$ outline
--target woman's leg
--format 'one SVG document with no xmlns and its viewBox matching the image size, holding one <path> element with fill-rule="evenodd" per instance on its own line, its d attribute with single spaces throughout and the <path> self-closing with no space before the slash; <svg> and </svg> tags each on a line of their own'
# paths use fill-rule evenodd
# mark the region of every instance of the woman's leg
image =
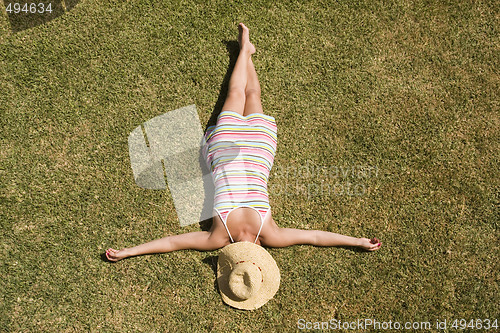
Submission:
<svg viewBox="0 0 500 333">
<path fill-rule="evenodd" d="M 245 91 L 247 87 L 248 75 L 248 65 L 252 54 L 255 53 L 255 47 L 250 43 L 249 36 L 249 30 L 243 23 L 239 23 L 239 35 L 238 39 L 240 46 L 240 52 L 238 57 L 229 82 L 228 92 L 227 97 L 223 106 L 222 111 L 233 111 L 241 114 L 242 116 L 245 109 L 246 97 Z"/>
<path fill-rule="evenodd" d="M 247 75 L 247 84 L 245 92 L 245 106 L 243 115 L 245 116 L 249 114 L 256 113 L 263 113 L 261 102 L 261 90 L 257 75 L 252 59 L 250 58 L 248 62 Z"/>
</svg>

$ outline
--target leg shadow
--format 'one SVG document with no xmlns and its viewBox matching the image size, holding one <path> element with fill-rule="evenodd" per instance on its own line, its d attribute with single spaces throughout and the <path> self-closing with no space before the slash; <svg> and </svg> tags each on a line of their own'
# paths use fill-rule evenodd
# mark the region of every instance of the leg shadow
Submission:
<svg viewBox="0 0 500 333">
<path fill-rule="evenodd" d="M 204 132 L 206 133 L 208 127 L 215 125 L 218 117 L 222 110 L 227 94 L 230 79 L 239 54 L 239 43 L 234 40 L 229 41 L 225 40 L 221 41 L 226 45 L 226 48 L 229 54 L 229 64 L 225 75 L 222 83 L 220 87 L 219 95 L 210 118 L 208 122 L 205 127 Z M 213 218 L 201 221 L 199 224 L 202 231 L 206 231 L 210 230 L 213 222 Z M 203 261 L 207 264 L 206 260 L 210 260 L 211 257 L 209 257 Z M 215 265 L 214 271 L 216 274 L 216 263 Z M 199 155 L 203 158 L 205 157 L 202 154 Z"/>
<path fill-rule="evenodd" d="M 233 40 L 231 41 L 222 41 L 226 46 L 230 58 L 229 65 L 220 88 L 218 99 L 215 105 L 211 116 L 206 126 L 204 131 L 206 131 L 208 127 L 216 124 L 217 118 L 222 110 L 225 100 L 227 96 L 227 92 L 230 78 L 236 63 L 237 58 L 239 54 L 239 43 Z"/>
</svg>

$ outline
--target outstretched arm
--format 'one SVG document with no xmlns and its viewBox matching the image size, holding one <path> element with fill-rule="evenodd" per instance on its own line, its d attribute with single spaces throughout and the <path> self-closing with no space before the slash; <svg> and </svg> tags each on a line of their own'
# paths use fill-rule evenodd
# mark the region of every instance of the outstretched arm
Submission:
<svg viewBox="0 0 500 333">
<path fill-rule="evenodd" d="M 266 233 L 262 240 L 262 245 L 273 247 L 287 247 L 287 246 L 303 244 L 319 246 L 347 246 L 358 247 L 370 251 L 374 251 L 380 249 L 381 243 L 375 238 L 370 239 L 364 238 L 356 238 L 335 233 L 317 230 L 306 230 L 287 228 L 280 228 L 275 225 L 268 233 Z"/>
<path fill-rule="evenodd" d="M 216 250 L 224 245 L 221 241 L 217 241 L 211 232 L 207 231 L 201 231 L 169 236 L 146 243 L 130 248 L 125 248 L 121 250 L 107 249 L 106 254 L 109 261 L 117 261 L 129 257 L 147 254 L 173 252 L 173 251 L 185 249 L 206 250 Z"/>
</svg>

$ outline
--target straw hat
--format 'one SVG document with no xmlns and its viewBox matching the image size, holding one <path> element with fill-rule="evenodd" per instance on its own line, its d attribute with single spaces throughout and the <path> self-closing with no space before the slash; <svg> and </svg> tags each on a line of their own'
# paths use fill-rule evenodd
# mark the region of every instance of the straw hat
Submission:
<svg viewBox="0 0 500 333">
<path fill-rule="evenodd" d="M 280 278 L 279 269 L 275 261 L 267 251 L 262 247 L 256 244 L 249 242 L 237 242 L 227 245 L 222 249 L 218 259 L 217 276 L 217 280 L 223 301 L 229 305 L 239 309 L 252 310 L 259 308 L 272 298 L 279 288 Z"/>
</svg>

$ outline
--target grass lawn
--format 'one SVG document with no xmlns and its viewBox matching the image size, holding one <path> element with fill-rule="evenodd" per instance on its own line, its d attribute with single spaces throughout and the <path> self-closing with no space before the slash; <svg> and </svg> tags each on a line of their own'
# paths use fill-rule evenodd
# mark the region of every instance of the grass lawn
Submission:
<svg viewBox="0 0 500 333">
<path fill-rule="evenodd" d="M 0 2 L 0 250 L 0 327 L 8 332 L 44 331 L 49 332 L 97 331 L 110 332 L 282 332 L 298 330 L 298 322 L 351 321 L 368 318 L 383 322 L 430 322 L 436 332 L 436 320 L 447 320 L 449 330 L 454 319 L 500 319 L 499 272 L 499 22 L 499 4 L 492 1 L 236 1 L 82 1 L 56 5 L 61 14 L 45 21 L 41 13 L 23 17 L 5 13 L 8 1 Z M 278 150 L 268 188 L 274 217 L 279 226 L 323 230 L 382 239 L 383 248 L 375 253 L 363 253 L 349 249 L 302 246 L 270 250 L 282 273 L 281 287 L 273 299 L 257 311 L 239 311 L 224 305 L 215 286 L 214 268 L 218 252 L 185 251 L 133 258 L 112 264 L 102 259 L 106 247 L 128 247 L 167 235 L 200 230 L 199 223 L 181 229 L 169 191 L 144 190 L 135 184 L 128 154 L 127 136 L 135 127 L 158 115 L 194 103 L 205 128 L 223 100 L 239 21 L 248 26 L 257 51 L 253 59 L 261 82 L 265 112 L 275 117 L 278 125 Z"/>
</svg>

